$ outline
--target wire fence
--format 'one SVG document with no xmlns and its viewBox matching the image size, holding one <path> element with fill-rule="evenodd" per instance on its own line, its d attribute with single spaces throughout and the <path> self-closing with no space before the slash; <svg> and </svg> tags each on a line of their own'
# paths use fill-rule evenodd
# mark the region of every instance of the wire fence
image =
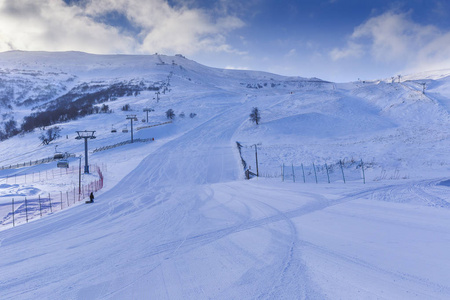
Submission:
<svg viewBox="0 0 450 300">
<path fill-rule="evenodd" d="M 317 164 L 313 163 L 308 165 L 301 164 L 297 165 L 292 164 L 288 165 L 283 164 L 280 168 L 280 171 L 276 173 L 260 172 L 259 177 L 279 177 L 283 181 L 287 181 L 309 183 L 324 183 L 341 182 L 345 183 L 348 181 L 359 181 L 366 182 L 366 176 L 365 171 L 370 165 L 365 165 L 363 161 L 346 161 L 340 160 L 339 162 L 328 164 Z"/>
<path fill-rule="evenodd" d="M 0 213 L 3 217 L 0 223 L 1 226 L 7 228 L 16 226 L 20 224 L 27 223 L 32 220 L 70 207 L 81 201 L 88 199 L 91 192 L 96 192 L 103 188 L 104 180 L 102 171 L 99 166 L 94 166 L 96 174 L 97 172 L 98 179 L 85 184 L 80 185 L 79 187 L 57 193 L 40 194 L 36 196 L 13 197 L 10 202 L 6 202 L 0 203 Z"/>
<path fill-rule="evenodd" d="M 172 121 L 169 121 L 165 122 L 157 124 L 142 126 L 136 128 L 137 131 L 140 131 L 138 130 L 154 127 L 164 125 L 172 123 Z"/>
<path fill-rule="evenodd" d="M 50 180 L 58 179 L 62 179 L 66 175 L 71 175 L 79 172 L 79 167 L 71 166 L 67 168 L 50 169 L 34 172 L 28 172 L 24 171 L 10 175 L 6 175 L 6 176 L 0 179 L 0 183 L 11 184 L 24 184 L 44 182 Z"/>
<path fill-rule="evenodd" d="M 131 140 L 126 141 L 122 142 L 112 145 L 110 145 L 97 148 L 92 151 L 92 153 L 94 153 L 111 149 L 126 145 L 132 143 Z M 149 138 L 143 139 L 137 138 L 139 139 L 134 139 L 133 142 L 134 143 L 137 142 L 145 142 L 154 141 L 154 138 Z"/>
<path fill-rule="evenodd" d="M 261 158 L 258 163 L 258 151 L 260 155 L 262 148 L 260 144 L 254 144 L 250 146 L 243 146 L 240 142 L 236 142 L 246 179 L 250 179 L 254 177 L 278 178 L 282 181 L 287 181 L 309 183 L 325 183 L 355 181 L 360 181 L 366 184 L 366 171 L 372 171 L 374 167 L 374 162 L 366 163 L 362 160 L 348 159 L 343 159 L 328 163 L 302 163 L 300 162 L 288 164 L 279 164 L 272 161 L 267 161 L 267 158 L 261 162 Z M 254 163 L 253 168 L 249 165 L 248 161 Z"/>
<path fill-rule="evenodd" d="M 15 169 L 43 164 L 60 160 L 62 158 L 47 157 L 47 158 L 36 160 L 32 160 L 25 162 L 16 164 L 12 164 L 0 167 L 0 170 Z M 67 154 L 64 158 L 66 159 L 71 157 L 75 157 L 75 154 Z"/>
</svg>

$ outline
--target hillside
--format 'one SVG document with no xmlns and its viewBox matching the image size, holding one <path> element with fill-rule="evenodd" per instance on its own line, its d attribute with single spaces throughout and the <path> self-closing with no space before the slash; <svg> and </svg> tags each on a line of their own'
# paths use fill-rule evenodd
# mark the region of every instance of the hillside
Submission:
<svg viewBox="0 0 450 300">
<path fill-rule="evenodd" d="M 100 56 L 74 52 L 64 53 L 0 52 L 1 109 L 5 122 L 12 117 L 19 122 L 31 113 L 69 105 L 77 101 L 97 107 L 106 104 L 112 110 L 108 113 L 91 113 L 51 124 L 62 128 L 61 137 L 44 147 L 38 139 L 43 130 L 38 128 L 0 142 L 0 165 L 7 166 L 53 156 L 56 144 L 58 151 L 84 155 L 84 143 L 74 138 L 79 130 L 95 130 L 96 139 L 89 141 L 89 160 L 102 168 L 105 184 L 92 205 L 77 203 L 66 208 L 48 212 L 41 218 L 38 211 L 27 225 L 23 218 L 14 228 L 10 216 L 11 198 L 22 199 L 76 190 L 78 174 L 43 179 L 56 167 L 55 162 L 0 171 L 0 227 L 0 298 L 101 299 L 221 299 L 254 298 L 321 299 L 390 298 L 401 299 L 448 298 L 450 294 L 450 264 L 446 258 L 450 245 L 450 199 L 448 195 L 449 135 L 450 81 L 445 72 L 428 76 L 412 75 L 401 82 L 357 82 L 337 84 L 315 78 L 287 77 L 262 72 L 225 70 L 206 67 L 181 56 Z M 92 150 L 129 140 L 131 124 L 126 115 L 136 115 L 134 143 L 102 151 Z M 244 165 L 255 173 L 255 144 L 257 149 L 260 178 L 244 179 Z M 257 126 L 248 120 L 253 106 L 261 110 L 261 124 Z M 172 108 L 176 115 L 172 123 L 149 127 L 167 122 L 166 112 Z M 26 173 L 33 174 L 33 180 L 12 182 Z M 95 179 L 97 174 L 82 177 L 83 183 Z M 153 108 L 147 124 L 144 108 Z M 69 165 L 78 167 L 78 158 L 70 158 Z M 422 94 L 423 80 L 427 82 L 427 90 Z M 242 145 L 240 157 L 236 142 Z M 127 103 L 131 110 L 122 111 Z"/>
</svg>

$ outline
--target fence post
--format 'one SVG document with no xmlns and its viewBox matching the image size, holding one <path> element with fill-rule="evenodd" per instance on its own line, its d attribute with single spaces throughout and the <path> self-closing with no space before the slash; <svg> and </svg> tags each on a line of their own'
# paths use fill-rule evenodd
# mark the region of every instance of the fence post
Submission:
<svg viewBox="0 0 450 300">
<path fill-rule="evenodd" d="M 25 201 L 26 215 L 26 221 L 28 224 L 28 218 L 27 203 L 27 199 L 25 196 Z"/>
<path fill-rule="evenodd" d="M 329 172 L 327 164 L 325 162 L 326 171 L 327 173 L 328 183 L 330 183 Z"/>
<path fill-rule="evenodd" d="M 293 181 L 295 184 L 295 173 L 293 164 L 292 162 L 292 167 Z"/>
<path fill-rule="evenodd" d="M 340 166 L 341 170 L 344 183 L 345 185 L 346 182 L 344 174 L 343 165 L 342 160 L 340 160 Z"/>
<path fill-rule="evenodd" d="M 15 221 L 14 206 L 14 198 L 12 198 L 12 210 L 13 224 L 13 228 L 15 225 Z"/>
<path fill-rule="evenodd" d="M 316 185 L 318 182 L 316 171 L 315 165 L 313 162 L 313 168 L 314 170 Z"/>
<path fill-rule="evenodd" d="M 41 199 L 39 194 L 38 198 L 39 204 L 40 216 L 42 219 L 42 214 L 41 203 Z"/>
<path fill-rule="evenodd" d="M 363 176 L 363 183 L 365 184 L 366 181 L 365 178 L 364 164 L 362 158 L 361 161 L 361 165 Z"/>
<path fill-rule="evenodd" d="M 284 162 L 282 165 L 282 180 L 284 183 Z"/>
<path fill-rule="evenodd" d="M 69 193 L 70 192 L 66 191 L 66 197 L 68 203 L 69 201 Z"/>
<path fill-rule="evenodd" d="M 52 206 L 50 194 L 49 193 L 49 197 L 50 209 L 52 213 Z"/>
<path fill-rule="evenodd" d="M 74 205 L 76 201 L 76 196 L 75 189 L 74 187 L 74 193 L 73 191 L 74 197 Z"/>
<path fill-rule="evenodd" d="M 60 202 L 61 207 L 61 211 L 63 209 L 63 205 L 62 202 L 63 204 L 62 200 L 62 198 Z"/>
<path fill-rule="evenodd" d="M 301 165 L 303 176 L 304 183 L 306 183 L 306 180 L 304 170 L 303 164 L 301 162 Z"/>
</svg>

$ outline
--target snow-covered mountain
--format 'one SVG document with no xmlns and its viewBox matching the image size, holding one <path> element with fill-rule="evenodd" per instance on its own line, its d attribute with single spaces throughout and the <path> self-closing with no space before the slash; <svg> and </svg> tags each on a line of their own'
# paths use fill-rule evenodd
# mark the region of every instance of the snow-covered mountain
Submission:
<svg viewBox="0 0 450 300">
<path fill-rule="evenodd" d="M 102 167 L 105 183 L 93 205 L 78 204 L 40 216 L 37 212 L 30 223 L 12 227 L 11 202 L 53 193 L 63 195 L 78 188 L 78 173 L 55 176 L 55 162 L 35 166 L 0 170 L 0 298 L 146 299 L 261 298 L 352 299 L 371 298 L 417 299 L 450 297 L 450 264 L 446 258 L 450 244 L 450 198 L 448 191 L 450 82 L 446 71 L 402 76 L 401 81 L 369 81 L 336 84 L 315 78 L 287 77 L 262 72 L 215 69 L 203 66 L 180 55 L 94 55 L 76 52 L 57 53 L 12 51 L 0 54 L 0 107 L 4 122 L 14 118 L 20 126 L 30 116 L 73 109 L 87 112 L 72 118 L 63 116 L 45 127 L 60 126 L 62 136 L 45 147 L 38 138 L 44 131 L 40 126 L 0 142 L 0 166 L 20 164 L 52 156 L 56 150 L 84 156 L 84 143 L 76 138 L 76 131 L 95 130 L 96 139 L 89 141 L 89 160 Z M 130 140 L 130 115 L 137 116 L 133 121 L 135 143 L 101 151 L 93 151 Z M 256 172 L 256 149 L 260 178 L 244 180 L 244 169 Z M 261 122 L 258 126 L 248 120 L 254 106 L 261 112 Z M 167 123 L 166 113 L 171 108 L 176 113 L 172 123 Z M 104 113 L 93 108 L 107 105 L 111 111 Z M 69 165 L 78 167 L 79 158 L 70 158 Z M 81 180 L 88 182 L 97 176 L 85 174 Z M 145 108 L 151 108 L 148 124 Z"/>
<path fill-rule="evenodd" d="M 262 72 L 215 69 L 203 66 L 180 55 L 171 57 L 162 55 L 95 55 L 77 52 L 63 52 L 59 53 L 10 51 L 0 54 L 1 91 L 3 123 L 14 118 L 20 127 L 25 117 L 35 114 L 53 112 L 63 121 L 72 119 L 63 113 L 71 110 L 93 112 L 91 106 L 100 108 L 103 103 L 115 111 L 112 116 L 98 115 L 107 121 L 103 130 L 108 131 L 113 127 L 124 127 L 127 121 L 120 111 L 123 105 L 129 104 L 140 120 L 146 117 L 142 111 L 146 107 L 156 108 L 151 118 L 163 122 L 166 109 L 172 108 L 178 113 L 197 113 L 203 118 L 233 106 L 247 107 L 242 116 L 245 121 L 252 105 L 259 107 L 263 116 L 263 123 L 256 127 L 246 122 L 238 128 L 236 139 L 240 138 L 239 133 L 251 137 L 249 143 L 259 143 L 265 139 L 264 145 L 279 149 L 270 153 L 268 159 L 278 164 L 305 161 L 335 161 L 341 159 L 362 159 L 379 163 L 381 168 L 396 161 L 395 167 L 408 168 L 419 164 L 446 165 L 446 161 L 436 161 L 436 153 L 424 156 L 423 151 L 412 151 L 408 145 L 421 148 L 438 147 L 439 157 L 446 154 L 447 144 L 434 145 L 437 138 L 440 142 L 447 134 L 445 128 L 448 121 L 448 82 L 445 71 L 424 73 L 424 78 L 411 75 L 402 77 L 417 79 L 391 83 L 381 82 L 361 82 L 338 84 L 312 79 L 285 77 Z M 425 94 L 422 93 L 424 79 L 428 85 Z M 327 146 L 331 138 L 334 147 Z M 289 147 L 284 146 L 284 141 L 289 141 Z M 52 123 L 57 123 L 58 118 L 53 118 Z"/>
</svg>

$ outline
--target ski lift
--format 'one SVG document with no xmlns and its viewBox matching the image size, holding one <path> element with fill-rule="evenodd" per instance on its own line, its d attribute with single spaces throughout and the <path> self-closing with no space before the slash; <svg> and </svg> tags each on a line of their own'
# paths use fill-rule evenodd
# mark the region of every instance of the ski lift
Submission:
<svg viewBox="0 0 450 300">
<path fill-rule="evenodd" d="M 123 129 L 122 130 L 123 133 L 128 133 L 128 131 L 127 126 Z"/>
<path fill-rule="evenodd" d="M 117 131 L 112 125 L 111 133 L 116 133 Z"/>
<path fill-rule="evenodd" d="M 57 162 L 57 167 L 60 168 L 69 168 L 69 165 L 68 160 L 64 160 L 66 159 L 62 160 L 61 160 Z"/>
<path fill-rule="evenodd" d="M 64 158 L 64 154 L 61 152 L 55 152 L 54 157 L 52 158 L 57 159 L 62 159 Z"/>
<path fill-rule="evenodd" d="M 62 152 L 58 151 L 57 150 L 58 145 L 55 145 L 55 151 L 53 159 L 62 159 L 64 158 L 64 154 Z"/>
</svg>

